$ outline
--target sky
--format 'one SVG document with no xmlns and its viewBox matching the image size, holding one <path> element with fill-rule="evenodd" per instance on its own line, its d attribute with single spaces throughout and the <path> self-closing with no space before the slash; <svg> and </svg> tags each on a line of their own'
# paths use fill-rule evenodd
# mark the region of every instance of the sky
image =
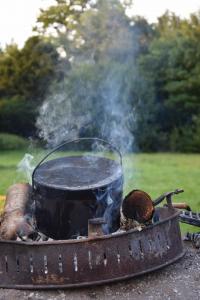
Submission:
<svg viewBox="0 0 200 300">
<path fill-rule="evenodd" d="M 36 19 L 40 11 L 39 8 L 45 8 L 55 2 L 52 0 L 0 0 L 0 46 L 3 47 L 8 44 L 12 41 L 17 43 L 21 48 L 25 41 L 32 33 L 32 27 L 35 25 Z M 162 15 L 167 9 L 174 12 L 178 15 L 182 17 L 188 17 L 190 13 L 197 11 L 200 7 L 200 0 L 135 0 L 134 3 L 133 9 L 130 13 L 135 15 L 139 15 L 143 16 L 147 18 L 149 22 L 155 22 L 158 16 Z"/>
</svg>

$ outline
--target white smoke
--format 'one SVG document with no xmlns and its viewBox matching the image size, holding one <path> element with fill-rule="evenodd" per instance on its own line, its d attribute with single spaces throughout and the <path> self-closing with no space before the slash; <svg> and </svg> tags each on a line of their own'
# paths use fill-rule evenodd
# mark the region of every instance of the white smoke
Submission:
<svg viewBox="0 0 200 300">
<path fill-rule="evenodd" d="M 73 115 L 72 107 L 73 99 L 69 99 L 71 98 L 61 89 L 54 94 L 51 94 L 48 98 L 43 104 L 40 109 L 40 115 L 37 121 L 37 126 L 40 130 L 40 137 L 46 141 L 51 145 L 55 146 L 61 143 L 67 139 L 70 140 L 78 137 L 80 129 L 89 121 L 89 114 L 85 114 L 77 116 Z"/>
<path fill-rule="evenodd" d="M 135 120 L 134 112 L 131 106 L 131 87 L 132 73 L 136 72 L 136 66 L 134 70 L 135 53 L 137 50 L 137 43 L 133 41 L 133 34 L 125 19 L 122 15 L 119 16 L 117 11 L 106 9 L 106 1 L 104 1 L 103 7 L 99 9 L 99 17 L 94 15 L 92 19 L 88 17 L 87 12 L 82 18 L 82 27 L 80 31 L 88 48 L 77 57 L 63 80 L 51 88 L 50 92 L 40 109 L 37 125 L 40 137 L 46 141 L 49 145 L 54 146 L 64 141 L 79 137 L 94 136 L 110 141 L 123 152 L 131 151 L 134 141 L 133 135 L 130 129 Z M 104 39 L 99 47 L 93 49 L 94 30 L 98 30 L 97 34 L 101 31 L 101 27 L 105 34 L 105 42 Z M 95 29 L 94 20 L 95 18 L 99 24 Z"/>
<path fill-rule="evenodd" d="M 22 159 L 18 164 L 17 166 L 17 170 L 18 172 L 23 174 L 23 176 L 24 174 L 29 183 L 31 183 L 32 179 L 32 173 L 35 167 L 33 163 L 34 156 L 30 155 L 32 154 L 26 153 Z"/>
</svg>

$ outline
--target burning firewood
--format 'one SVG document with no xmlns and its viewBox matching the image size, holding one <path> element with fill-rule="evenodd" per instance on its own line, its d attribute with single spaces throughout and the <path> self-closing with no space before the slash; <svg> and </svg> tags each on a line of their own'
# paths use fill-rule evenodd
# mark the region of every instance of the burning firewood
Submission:
<svg viewBox="0 0 200 300">
<path fill-rule="evenodd" d="M 148 221 L 152 218 L 153 212 L 152 200 L 148 194 L 142 191 L 138 190 L 133 190 L 124 198 L 122 206 L 122 209 L 120 221 L 120 230 L 122 230 L 126 231 L 132 229 L 134 229 L 140 231 L 144 228 L 146 227 L 147 221 Z"/>
<path fill-rule="evenodd" d="M 140 223 L 137 221 L 133 219 L 127 218 L 122 214 L 124 213 L 121 213 L 120 224 L 120 230 L 129 231 L 127 230 L 134 229 L 140 231 L 147 226 L 144 226 L 146 225 Z"/>
</svg>

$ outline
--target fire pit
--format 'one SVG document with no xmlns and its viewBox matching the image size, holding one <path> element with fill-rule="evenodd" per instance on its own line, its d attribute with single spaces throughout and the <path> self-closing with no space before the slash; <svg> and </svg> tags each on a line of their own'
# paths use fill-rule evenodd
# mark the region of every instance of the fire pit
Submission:
<svg viewBox="0 0 200 300">
<path fill-rule="evenodd" d="M 0 287 L 12 288 L 29 289 L 61 288 L 94 285 L 130 278 L 139 275 L 158 269 L 176 261 L 184 255 L 184 253 L 178 219 L 179 211 L 168 206 L 156 209 L 160 219 L 158 223 L 145 228 L 141 231 L 137 231 L 133 229 L 126 232 L 117 233 L 99 236 L 98 224 L 90 224 L 90 228 L 95 227 L 90 237 L 79 240 L 72 240 L 44 242 L 30 242 L 0 241 L 0 258 L 1 262 L 0 277 Z M 96 237 L 94 232 L 97 232 Z"/>
<path fill-rule="evenodd" d="M 109 158 L 95 158 L 95 168 L 94 173 L 91 177 L 91 161 L 89 156 L 89 166 L 87 157 L 77 156 L 75 161 L 78 168 L 83 167 L 84 171 L 90 178 L 89 184 L 84 183 L 87 178 L 79 179 L 78 189 L 73 183 L 77 173 L 72 173 L 70 186 L 66 184 L 62 172 L 62 166 L 67 167 L 71 170 L 75 159 L 70 156 L 66 158 L 61 158 L 48 161 L 44 163 L 45 158 L 40 163 L 33 173 L 33 184 L 32 188 L 27 184 L 11 188 L 7 196 L 16 200 L 7 202 L 7 212 L 5 216 L 12 226 L 1 226 L 4 236 L 16 237 L 17 231 L 19 229 L 28 233 L 31 228 L 29 224 L 21 218 L 25 215 L 26 198 L 30 199 L 30 192 L 36 204 L 35 216 L 39 230 L 56 239 L 47 241 L 22 241 L 0 240 L 0 287 L 9 288 L 32 289 L 66 288 L 101 284 L 134 277 L 163 267 L 181 258 L 184 254 L 179 225 L 179 211 L 173 207 L 171 199 L 173 192 L 164 194 L 159 200 L 166 198 L 167 206 L 154 208 L 154 220 L 144 227 L 139 226 L 125 231 L 119 229 L 120 208 L 122 197 L 122 174 L 120 164 Z M 75 203 L 77 218 L 70 217 L 71 209 Z M 10 214 L 14 212 L 15 221 L 20 216 L 20 223 L 16 225 Z M 56 171 L 61 180 L 56 184 L 57 179 L 51 176 Z M 96 177 L 97 169 L 101 170 L 102 165 L 104 172 Z M 52 228 L 54 220 L 56 229 Z M 15 210 L 10 204 L 15 204 Z M 58 240 L 67 237 L 68 240 Z M 12 225 L 17 226 L 14 231 Z"/>
</svg>

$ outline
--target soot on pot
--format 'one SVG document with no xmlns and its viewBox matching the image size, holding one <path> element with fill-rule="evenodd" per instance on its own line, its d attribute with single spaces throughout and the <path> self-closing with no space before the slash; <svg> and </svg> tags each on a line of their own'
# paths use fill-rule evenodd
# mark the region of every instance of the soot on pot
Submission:
<svg viewBox="0 0 200 300">
<path fill-rule="evenodd" d="M 88 219 L 104 217 L 105 222 L 102 226 L 104 234 L 112 233 L 118 229 L 120 225 L 120 208 L 122 200 L 123 178 L 122 168 L 121 163 L 113 159 L 96 155 L 72 155 L 58 158 L 43 162 L 35 169 L 33 176 L 33 196 L 35 203 L 35 214 L 37 222 L 37 226 L 40 231 L 46 235 L 54 239 L 62 239 L 75 238 L 78 236 L 87 236 L 88 232 Z"/>
</svg>

